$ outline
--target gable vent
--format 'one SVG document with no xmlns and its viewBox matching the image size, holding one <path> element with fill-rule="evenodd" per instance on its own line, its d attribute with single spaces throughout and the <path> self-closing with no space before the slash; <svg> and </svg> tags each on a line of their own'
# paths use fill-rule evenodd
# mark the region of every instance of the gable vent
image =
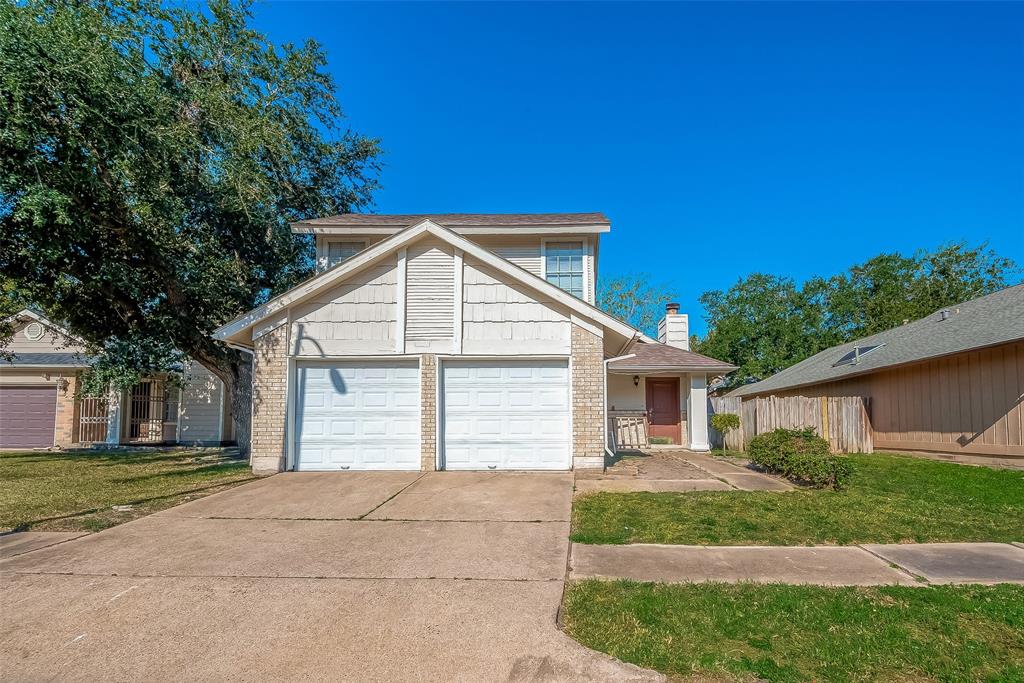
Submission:
<svg viewBox="0 0 1024 683">
<path fill-rule="evenodd" d="M 454 261 L 452 253 L 437 244 L 420 244 L 409 248 L 406 278 L 406 341 L 429 341 L 451 339 L 453 335 L 454 317 Z"/>
</svg>

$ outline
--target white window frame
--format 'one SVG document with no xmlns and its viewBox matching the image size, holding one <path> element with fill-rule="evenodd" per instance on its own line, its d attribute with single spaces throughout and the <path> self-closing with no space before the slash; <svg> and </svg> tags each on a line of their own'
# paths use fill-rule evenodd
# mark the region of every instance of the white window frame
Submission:
<svg viewBox="0 0 1024 683">
<path fill-rule="evenodd" d="M 337 265 L 346 261 L 353 256 L 366 249 L 367 245 L 366 240 L 338 239 L 324 240 L 323 259 L 325 269 L 329 269 Z M 331 263 L 330 249 L 332 245 L 338 245 L 336 244 L 355 245 L 360 247 L 349 256 L 334 263 Z"/>
<path fill-rule="evenodd" d="M 591 298 L 589 294 L 590 290 L 588 271 L 589 240 L 585 238 L 579 238 L 577 239 L 560 237 L 542 240 L 541 257 L 541 278 L 553 285 L 562 289 L 559 285 L 555 285 L 548 280 L 547 261 L 549 244 L 579 243 L 581 245 L 582 267 L 582 291 L 579 299 L 589 303 Z M 563 289 L 568 295 L 577 296 L 573 293 Z"/>
</svg>

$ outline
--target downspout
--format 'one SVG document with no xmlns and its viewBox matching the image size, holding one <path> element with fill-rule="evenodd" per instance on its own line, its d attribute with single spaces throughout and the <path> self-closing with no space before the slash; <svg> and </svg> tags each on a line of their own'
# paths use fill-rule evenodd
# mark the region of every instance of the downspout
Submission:
<svg viewBox="0 0 1024 683">
<path fill-rule="evenodd" d="M 604 401 L 603 410 L 603 430 L 602 428 L 604 450 L 607 456 L 614 458 L 616 454 L 611 451 L 608 445 L 608 395 L 607 390 L 608 384 L 607 380 L 609 367 L 610 362 L 631 358 L 636 354 L 628 354 L 607 359 L 604 362 L 603 387 L 603 397 Z"/>
</svg>

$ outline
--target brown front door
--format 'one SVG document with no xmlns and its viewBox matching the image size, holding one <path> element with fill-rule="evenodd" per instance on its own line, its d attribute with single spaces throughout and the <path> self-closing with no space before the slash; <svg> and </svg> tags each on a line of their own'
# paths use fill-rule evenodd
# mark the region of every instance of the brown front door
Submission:
<svg viewBox="0 0 1024 683">
<path fill-rule="evenodd" d="M 649 437 L 668 437 L 673 444 L 681 444 L 679 389 L 679 378 L 650 378 L 646 379 L 646 403 L 648 411 L 649 429 Z"/>
</svg>

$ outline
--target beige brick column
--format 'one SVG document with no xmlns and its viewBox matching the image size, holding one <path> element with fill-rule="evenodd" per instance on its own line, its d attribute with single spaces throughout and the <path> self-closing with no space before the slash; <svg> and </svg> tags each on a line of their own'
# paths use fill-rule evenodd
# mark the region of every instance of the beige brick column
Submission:
<svg viewBox="0 0 1024 683">
<path fill-rule="evenodd" d="M 437 422 L 436 413 L 437 379 L 438 367 L 436 354 L 422 354 L 420 358 L 421 386 L 421 471 L 434 471 L 436 467 L 437 441 Z"/>
<path fill-rule="evenodd" d="M 77 388 L 77 376 L 65 377 L 66 386 L 58 385 L 56 408 L 56 423 L 54 445 L 60 448 L 70 448 L 76 441 L 75 435 L 76 411 L 75 395 Z"/>
<path fill-rule="evenodd" d="M 282 471 L 285 467 L 285 442 L 287 407 L 287 324 L 283 324 L 254 341 L 253 377 L 251 463 L 254 474 L 270 474 Z"/>
<path fill-rule="evenodd" d="M 604 468 L 603 419 L 604 372 L 602 339 L 583 327 L 573 323 L 571 333 L 571 373 L 572 393 L 573 469 Z"/>
</svg>

